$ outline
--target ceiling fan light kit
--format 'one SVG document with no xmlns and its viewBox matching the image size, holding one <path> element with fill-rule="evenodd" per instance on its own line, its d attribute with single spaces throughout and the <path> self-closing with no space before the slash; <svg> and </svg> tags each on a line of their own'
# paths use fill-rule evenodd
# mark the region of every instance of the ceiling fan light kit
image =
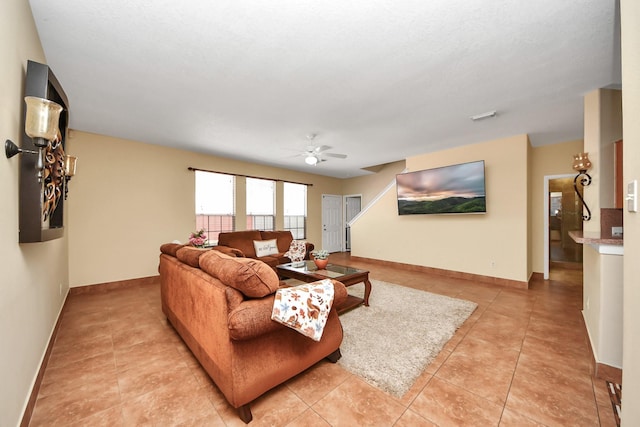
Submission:
<svg viewBox="0 0 640 427">
<path fill-rule="evenodd" d="M 306 164 L 311 166 L 315 166 L 319 163 L 326 161 L 325 157 L 344 159 L 348 156 L 344 154 L 326 152 L 333 147 L 325 145 L 308 145 L 305 151 L 299 155 L 304 156 L 304 160 Z M 313 141 L 317 135 L 316 133 L 310 133 L 306 136 L 309 141 Z"/>
</svg>

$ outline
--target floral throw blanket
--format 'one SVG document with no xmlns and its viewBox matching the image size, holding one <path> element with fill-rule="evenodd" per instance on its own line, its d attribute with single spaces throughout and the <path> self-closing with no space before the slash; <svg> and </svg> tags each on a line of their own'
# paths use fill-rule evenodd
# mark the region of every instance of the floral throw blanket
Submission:
<svg viewBox="0 0 640 427">
<path fill-rule="evenodd" d="M 303 261 L 306 254 L 306 242 L 303 240 L 293 240 L 290 245 L 289 250 L 283 256 L 290 258 L 292 262 L 298 262 Z"/>
<path fill-rule="evenodd" d="M 271 319 L 287 326 L 316 341 L 320 341 L 334 298 L 334 287 L 330 279 L 324 280 L 292 287 L 277 289 Z"/>
</svg>

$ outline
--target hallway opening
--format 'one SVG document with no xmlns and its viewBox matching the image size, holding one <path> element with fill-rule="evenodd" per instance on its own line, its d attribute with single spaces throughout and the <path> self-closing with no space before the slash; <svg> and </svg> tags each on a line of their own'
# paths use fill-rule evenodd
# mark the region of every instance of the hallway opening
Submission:
<svg viewBox="0 0 640 427">
<path fill-rule="evenodd" d="M 549 225 L 548 229 L 549 237 L 549 261 L 552 263 L 569 263 L 578 264 L 581 269 L 582 257 L 582 246 L 574 241 L 569 235 L 569 231 L 581 231 L 583 227 L 582 214 L 582 203 L 575 193 L 572 178 L 558 178 L 549 180 L 549 190 L 548 194 L 549 200 Z"/>
</svg>

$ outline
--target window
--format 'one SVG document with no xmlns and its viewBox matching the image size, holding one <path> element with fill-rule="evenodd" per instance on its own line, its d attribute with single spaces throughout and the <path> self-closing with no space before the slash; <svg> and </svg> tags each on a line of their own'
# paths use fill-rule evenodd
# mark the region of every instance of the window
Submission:
<svg viewBox="0 0 640 427">
<path fill-rule="evenodd" d="M 284 229 L 291 231 L 294 239 L 302 239 L 306 238 L 306 229 L 307 185 L 284 182 Z"/>
<path fill-rule="evenodd" d="M 252 178 L 246 178 L 246 200 L 247 230 L 275 230 L 275 181 Z"/>
<path fill-rule="evenodd" d="M 200 171 L 195 171 L 196 204 L 195 208 L 196 212 L 196 230 L 204 229 L 210 243 L 217 241 L 220 232 L 227 232 L 235 230 L 235 177 L 231 175 Z"/>
</svg>

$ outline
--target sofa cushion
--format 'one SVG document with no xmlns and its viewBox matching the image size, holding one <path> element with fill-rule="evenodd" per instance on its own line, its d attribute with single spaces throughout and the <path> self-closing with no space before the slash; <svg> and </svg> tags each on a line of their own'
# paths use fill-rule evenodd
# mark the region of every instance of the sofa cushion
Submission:
<svg viewBox="0 0 640 427">
<path fill-rule="evenodd" d="M 254 240 L 253 242 L 256 255 L 258 258 L 269 255 L 278 254 L 278 248 L 276 244 L 276 239 L 269 240 Z"/>
<path fill-rule="evenodd" d="M 270 267 L 274 269 L 280 264 L 287 263 L 285 262 L 279 262 L 279 258 L 275 255 L 273 256 L 265 256 L 260 258 L 259 260 L 264 263 Z"/>
<path fill-rule="evenodd" d="M 280 254 L 276 254 L 263 257 L 262 257 L 258 259 L 273 268 L 275 268 L 277 265 L 284 264 L 291 262 L 291 260 L 287 257 L 285 257 L 283 253 L 278 253 Z"/>
<path fill-rule="evenodd" d="M 260 231 L 262 241 L 263 240 L 267 240 L 276 239 L 278 248 L 278 252 L 283 253 L 289 250 L 290 245 L 293 239 L 292 233 L 287 230 L 285 231 Z"/>
<path fill-rule="evenodd" d="M 199 269 L 199 257 L 203 254 L 210 250 L 203 248 L 198 248 L 191 246 L 185 246 L 177 250 L 176 256 L 179 260 L 188 265 Z"/>
<path fill-rule="evenodd" d="M 176 257 L 176 251 L 184 247 L 186 245 L 174 243 L 166 243 L 161 245 L 160 249 L 161 253 L 162 253 Z"/>
<path fill-rule="evenodd" d="M 244 296 L 241 292 L 234 288 L 226 285 L 225 290 L 225 294 L 227 302 L 227 307 L 229 312 L 233 311 L 237 307 L 245 300 Z"/>
<path fill-rule="evenodd" d="M 210 248 L 218 251 L 233 257 L 245 257 L 244 253 L 238 249 L 234 248 L 229 248 L 231 247 L 217 245 Z"/>
<path fill-rule="evenodd" d="M 273 293 L 279 288 L 279 280 L 277 275 L 274 270 L 264 263 L 258 260 L 250 258 L 235 258 L 214 250 L 211 250 L 200 256 L 199 261 L 200 268 L 212 276 L 217 278 L 226 285 L 234 288 L 238 290 L 248 297 L 259 298 Z"/>
<path fill-rule="evenodd" d="M 261 235 L 260 231 L 256 230 L 245 230 L 247 231 L 242 231 L 219 233 L 218 240 L 218 245 L 239 249 L 246 257 L 253 258 L 257 258 L 253 244 L 253 240 L 264 240 Z"/>
</svg>

